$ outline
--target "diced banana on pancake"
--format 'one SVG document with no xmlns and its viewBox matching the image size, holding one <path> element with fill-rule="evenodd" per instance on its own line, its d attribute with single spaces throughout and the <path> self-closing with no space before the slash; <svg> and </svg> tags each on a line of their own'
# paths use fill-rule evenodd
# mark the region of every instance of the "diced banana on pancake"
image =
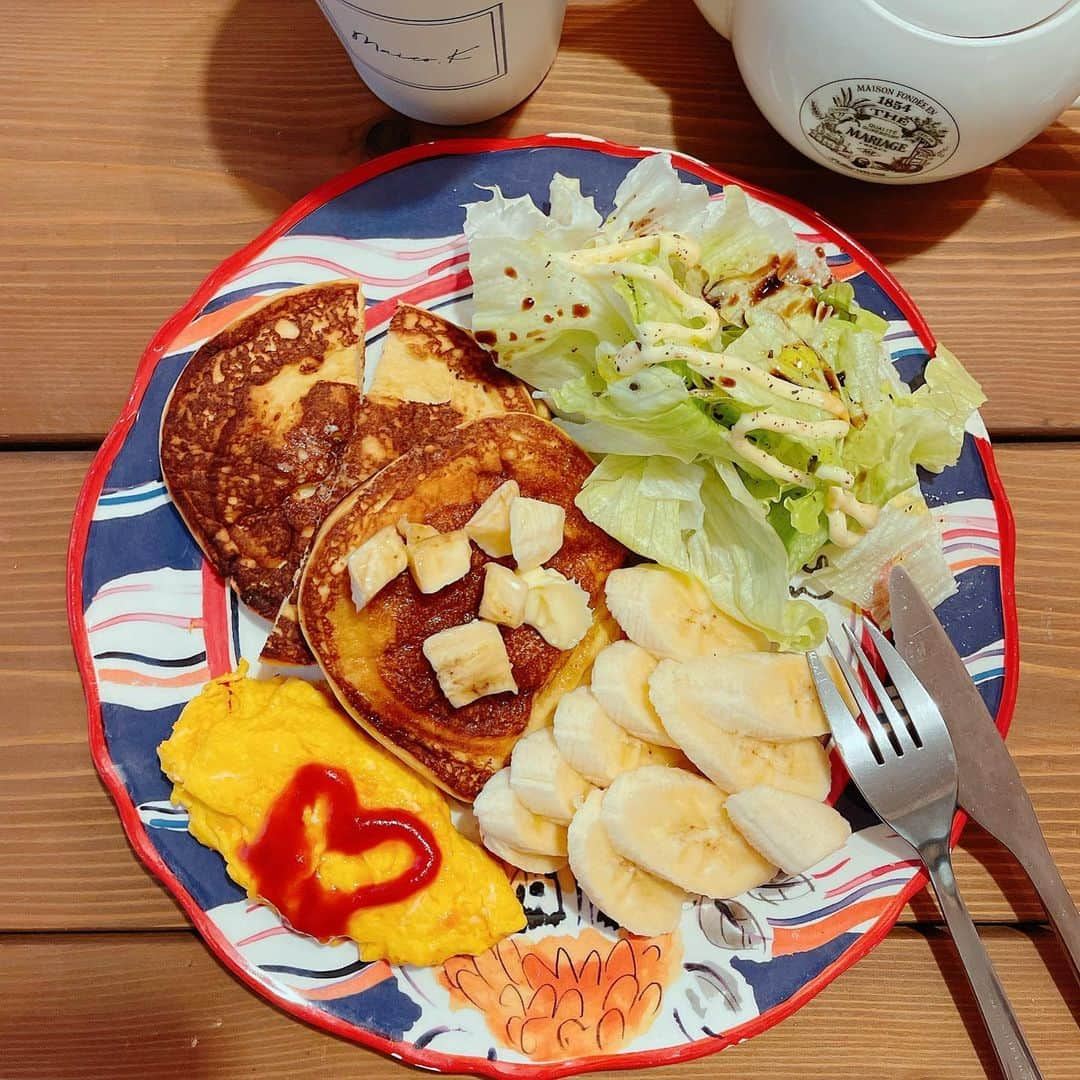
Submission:
<svg viewBox="0 0 1080 1080">
<path fill-rule="evenodd" d="M 370 477 L 399 455 L 433 436 L 483 416 L 534 411 L 532 399 L 524 385 L 495 366 L 489 355 L 468 332 L 435 314 L 402 303 L 393 316 L 371 386 L 358 405 L 354 421 L 354 437 L 345 450 L 337 490 L 338 498 Z M 305 664 L 313 661 L 299 631 L 295 587 L 282 605 L 260 659 L 274 664 Z"/>
<path fill-rule="evenodd" d="M 183 370 L 164 409 L 160 438 L 161 467 L 171 498 L 208 560 L 256 613 L 272 620 L 292 587 L 298 569 L 320 522 L 340 495 L 340 473 L 346 450 L 355 443 L 363 366 L 364 310 L 358 282 L 338 281 L 286 291 L 250 311 L 197 349 Z"/>
<path fill-rule="evenodd" d="M 593 465 L 588 456 L 551 422 L 522 413 L 481 419 L 418 444 L 349 494 L 331 513 L 316 537 L 303 572 L 298 605 L 303 634 L 341 704 L 367 732 L 449 793 L 469 802 L 506 762 L 522 735 L 549 723 L 560 696 L 580 683 L 596 655 L 617 633 L 604 607 L 604 583 L 626 554 L 622 546 L 585 519 L 573 501 Z M 525 582 L 524 606 L 515 611 L 513 598 L 492 590 L 489 576 L 497 566 Z M 486 597 L 492 607 L 493 619 L 479 616 Z M 496 518 L 502 520 L 505 535 L 500 543 Z M 493 558 L 480 544 L 506 554 Z M 424 565 L 425 545 L 432 545 L 429 564 Z"/>
</svg>

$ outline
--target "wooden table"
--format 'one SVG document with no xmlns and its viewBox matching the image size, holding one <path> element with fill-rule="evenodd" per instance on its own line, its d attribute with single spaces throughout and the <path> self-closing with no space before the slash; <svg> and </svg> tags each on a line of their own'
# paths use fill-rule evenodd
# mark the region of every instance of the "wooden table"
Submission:
<svg viewBox="0 0 1080 1080">
<path fill-rule="evenodd" d="M 963 359 L 991 395 L 985 413 L 1018 522 L 1023 679 L 1010 743 L 1073 895 L 1080 896 L 1080 582 L 1080 535 L 1075 524 L 1080 471 L 1080 110 L 1070 110 L 1044 134 L 991 170 L 932 186 L 894 189 L 860 185 L 819 169 L 788 148 L 765 124 L 742 87 L 728 45 L 711 32 L 688 0 L 601 0 L 571 4 L 559 57 L 541 90 L 512 113 L 466 131 L 441 131 L 396 116 L 366 91 L 311 0 L 187 0 L 186 4 L 44 0 L 32 5 L 3 0 L 0 40 L 0 306 L 0 1009 L 0 1077 L 298 1076 L 403 1076 L 402 1066 L 302 1025 L 255 998 L 209 956 L 175 904 L 133 857 L 87 753 L 83 698 L 68 642 L 63 585 L 66 540 L 75 496 L 95 448 L 119 412 L 144 343 L 209 270 L 320 181 L 384 151 L 442 134 L 578 131 L 686 151 L 751 181 L 811 203 L 873 250 L 908 287 L 939 336 Z M 978 1077 L 993 1069 L 991 1053 L 933 902 L 924 893 L 881 947 L 789 1021 L 746 1045 L 668 1072 L 685 1078 L 795 1072 L 804 1077 Z M 960 843 L 958 875 L 1048 1077 L 1080 1077 L 1079 996 L 1032 891 L 997 846 L 973 826 Z"/>
</svg>

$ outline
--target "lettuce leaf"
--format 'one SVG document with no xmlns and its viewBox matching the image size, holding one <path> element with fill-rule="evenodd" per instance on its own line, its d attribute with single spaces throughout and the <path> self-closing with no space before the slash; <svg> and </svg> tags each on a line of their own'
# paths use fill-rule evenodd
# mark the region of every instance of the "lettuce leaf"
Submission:
<svg viewBox="0 0 1080 1080">
<path fill-rule="evenodd" d="M 916 486 L 892 499 L 883 510 L 878 522 L 860 543 L 846 550 L 832 549 L 824 567 L 806 575 L 801 581 L 816 594 L 832 593 L 871 613 L 878 625 L 887 630 L 890 624 L 888 605 L 888 574 L 893 565 L 903 565 L 932 607 L 957 592 L 956 582 L 944 558 L 940 526 Z"/>
<path fill-rule="evenodd" d="M 601 221 L 591 199 L 581 195 L 579 181 L 556 175 L 550 186 L 551 215 L 542 213 L 528 196 L 508 198 L 494 188 L 489 200 L 467 205 L 464 229 L 470 248 L 470 268 L 477 291 L 473 327 L 480 339 L 496 345 L 500 363 L 537 388 L 549 390 L 593 370 L 597 341 L 606 340 L 622 345 L 636 337 L 632 317 L 620 295 L 577 274 L 564 256 L 582 246 L 598 229 Z"/>
<path fill-rule="evenodd" d="M 494 345 L 499 364 L 543 392 L 559 423 L 587 452 L 605 457 L 578 497 L 591 519 L 638 553 L 699 576 L 719 606 L 787 647 L 806 648 L 819 642 L 825 624 L 810 605 L 789 596 L 790 575 L 824 560 L 843 568 L 844 596 L 868 596 L 880 579 L 881 560 L 903 540 L 904 520 L 889 508 L 916 484 L 920 467 L 937 472 L 957 461 L 968 419 L 985 397 L 950 352 L 940 347 L 914 392 L 900 381 L 883 340 L 889 324 L 858 305 L 851 283 L 833 281 L 821 254 L 796 238 L 786 218 L 730 185 L 715 199 L 704 184 L 682 182 L 665 154 L 646 157 L 625 175 L 606 221 L 575 180 L 554 176 L 546 214 L 527 197 L 509 198 L 497 189 L 465 209 L 474 290 L 474 328 L 483 343 Z M 882 509 L 880 523 L 844 555 L 829 542 L 828 491 L 834 485 L 849 487 L 860 501 Z M 912 528 L 932 548 L 935 539 Z"/>
<path fill-rule="evenodd" d="M 860 428 L 853 430 L 844 442 L 843 465 L 857 477 L 855 492 L 859 499 L 882 506 L 917 483 L 917 466 L 938 473 L 958 460 L 968 419 L 985 400 L 982 390 L 948 350 L 940 345 L 924 371 L 924 384 L 915 391 L 882 398 Z"/>
<path fill-rule="evenodd" d="M 612 430 L 648 437 L 656 441 L 656 452 L 687 462 L 701 456 L 731 459 L 732 455 L 726 429 L 715 421 L 704 402 L 691 397 L 683 379 L 675 372 L 664 366 L 656 366 L 615 381 L 601 390 L 593 380 L 579 378 L 567 382 L 552 392 L 552 400 L 559 413 L 579 423 L 600 423 Z"/>
<path fill-rule="evenodd" d="M 750 494 L 733 466 L 720 462 L 712 468 L 666 460 L 661 466 L 648 459 L 613 454 L 605 458 L 588 480 L 575 501 L 586 517 L 631 549 L 663 565 L 694 575 L 704 584 L 715 604 L 735 619 L 755 627 L 783 648 L 805 650 L 820 642 L 825 632 L 825 618 L 809 601 L 790 599 L 788 559 L 782 541 L 767 520 L 761 502 Z"/>
</svg>

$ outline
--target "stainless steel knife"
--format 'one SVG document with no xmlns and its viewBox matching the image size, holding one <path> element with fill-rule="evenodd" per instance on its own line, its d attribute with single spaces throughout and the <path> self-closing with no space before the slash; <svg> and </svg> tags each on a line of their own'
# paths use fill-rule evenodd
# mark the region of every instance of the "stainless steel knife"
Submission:
<svg viewBox="0 0 1080 1080">
<path fill-rule="evenodd" d="M 952 737 L 959 773 L 958 804 L 1014 855 L 1031 880 L 1053 926 L 1068 953 L 1076 978 L 1080 981 L 1080 915 L 1056 867 L 1018 770 L 963 662 L 934 613 L 904 569 L 895 566 L 890 575 L 891 618 L 896 647 L 940 709 Z"/>
</svg>

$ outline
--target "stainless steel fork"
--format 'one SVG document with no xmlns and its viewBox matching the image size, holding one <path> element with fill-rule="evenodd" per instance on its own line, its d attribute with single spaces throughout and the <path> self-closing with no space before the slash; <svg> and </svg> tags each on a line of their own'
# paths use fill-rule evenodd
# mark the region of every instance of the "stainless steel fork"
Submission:
<svg viewBox="0 0 1080 1080">
<path fill-rule="evenodd" d="M 828 643 L 857 706 L 866 730 L 851 713 L 817 653 L 810 652 L 808 660 L 821 704 L 848 772 L 874 812 L 917 851 L 924 864 L 968 976 L 1003 1074 L 1010 1080 L 1037 1080 L 1042 1077 L 1004 990 L 958 890 L 951 859 L 949 839 L 957 804 L 957 767 L 950 736 L 938 708 L 902 658 L 874 626 L 866 624 L 878 654 L 888 672 L 906 716 L 900 713 L 854 635 L 846 630 L 857 662 L 876 697 L 880 712 L 869 701 L 858 678 L 830 637 Z"/>
</svg>

